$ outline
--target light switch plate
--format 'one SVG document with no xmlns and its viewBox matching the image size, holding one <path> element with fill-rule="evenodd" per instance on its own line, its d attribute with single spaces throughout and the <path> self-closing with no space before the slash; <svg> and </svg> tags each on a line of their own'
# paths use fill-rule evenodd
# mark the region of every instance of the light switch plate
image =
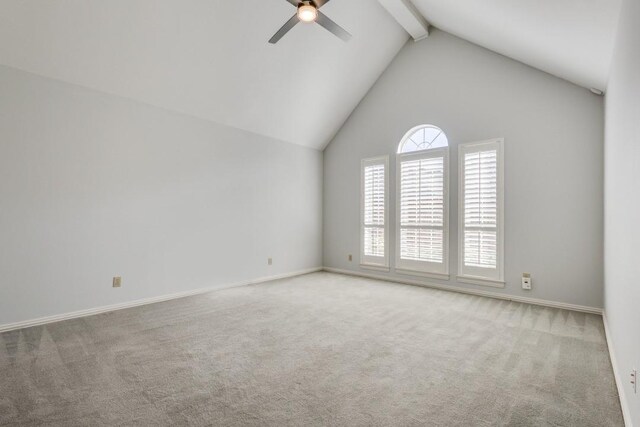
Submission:
<svg viewBox="0 0 640 427">
<path fill-rule="evenodd" d="M 112 287 L 117 288 L 121 287 L 122 279 L 122 278 L 118 276 L 119 277 L 113 277 Z"/>
</svg>

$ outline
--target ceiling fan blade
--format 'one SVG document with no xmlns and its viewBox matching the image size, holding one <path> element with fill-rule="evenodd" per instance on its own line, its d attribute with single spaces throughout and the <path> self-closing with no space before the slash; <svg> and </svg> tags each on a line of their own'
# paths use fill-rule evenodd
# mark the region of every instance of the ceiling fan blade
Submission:
<svg viewBox="0 0 640 427">
<path fill-rule="evenodd" d="M 296 13 L 279 29 L 269 41 L 269 43 L 274 44 L 278 42 L 282 37 L 296 25 L 299 21 Z"/>
<path fill-rule="evenodd" d="M 350 40 L 352 36 L 345 30 L 325 15 L 322 12 L 318 11 L 318 15 L 316 21 L 320 25 L 341 39 L 346 42 Z"/>
<path fill-rule="evenodd" d="M 287 1 L 291 4 L 297 8 L 299 3 L 299 1 L 297 0 L 285 0 Z"/>
<path fill-rule="evenodd" d="M 318 9 L 322 7 L 324 5 L 330 1 L 331 0 L 313 0 L 313 1 Z"/>
</svg>

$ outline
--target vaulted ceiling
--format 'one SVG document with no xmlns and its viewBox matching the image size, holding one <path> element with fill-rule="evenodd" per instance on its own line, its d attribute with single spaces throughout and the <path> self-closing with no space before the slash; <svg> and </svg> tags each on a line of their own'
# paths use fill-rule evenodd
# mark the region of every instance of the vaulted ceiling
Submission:
<svg viewBox="0 0 640 427">
<path fill-rule="evenodd" d="M 106 92 L 286 141 L 320 149 L 325 146 L 408 39 L 407 35 L 375 0 L 332 0 L 321 10 L 354 36 L 349 43 L 345 43 L 318 25 L 299 24 L 278 43 L 272 46 L 267 41 L 297 10 L 285 0 L 0 0 L 0 64 Z"/>
<path fill-rule="evenodd" d="M 0 0 L 0 64 L 120 96 L 286 141 L 319 149 L 325 146 L 409 38 L 405 32 L 376 0 L 332 0 L 323 7 L 322 11 L 354 35 L 349 43 L 344 43 L 316 24 L 299 24 L 275 46 L 266 42 L 296 10 L 285 0 Z M 480 45 L 585 87 L 605 89 L 607 79 L 620 0 L 412 0 L 419 12 L 433 25 Z"/>
<path fill-rule="evenodd" d="M 412 0 L 419 11 L 434 26 L 489 49 L 587 88 L 606 89 L 620 7 L 620 0 L 459 0 L 452 1 L 433 0 Z"/>
</svg>

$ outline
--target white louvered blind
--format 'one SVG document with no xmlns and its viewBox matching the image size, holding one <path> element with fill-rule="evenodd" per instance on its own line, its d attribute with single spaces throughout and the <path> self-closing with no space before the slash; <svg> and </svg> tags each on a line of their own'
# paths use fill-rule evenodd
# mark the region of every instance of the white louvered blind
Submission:
<svg viewBox="0 0 640 427">
<path fill-rule="evenodd" d="M 385 228 L 385 168 L 383 164 L 366 166 L 364 170 L 364 254 L 367 256 L 374 256 L 383 257 L 385 254 L 384 226 Z"/>
<path fill-rule="evenodd" d="M 443 229 L 444 225 L 444 157 L 438 157 L 401 161 L 400 184 L 400 259 L 441 263 L 444 259 Z"/>
<path fill-rule="evenodd" d="M 460 212 L 461 216 L 460 240 L 462 247 L 462 256 L 460 262 L 460 274 L 463 275 L 498 281 L 502 280 L 502 207 L 502 187 L 501 182 L 502 168 L 502 139 L 461 146 L 460 178 L 461 188 Z"/>
<path fill-rule="evenodd" d="M 388 266 L 387 245 L 386 239 L 387 215 L 386 209 L 387 197 L 387 157 L 363 160 L 362 167 L 362 219 L 361 232 L 362 236 L 361 263 L 378 266 Z"/>
<path fill-rule="evenodd" d="M 497 150 L 472 152 L 465 155 L 464 164 L 464 183 L 465 189 L 464 196 L 464 262 L 465 266 L 496 269 L 497 265 Z"/>
<path fill-rule="evenodd" d="M 448 247 L 447 243 L 448 233 L 448 146 L 439 148 L 399 154 L 397 166 L 397 183 L 398 187 L 397 204 L 397 225 L 396 268 L 402 271 L 441 275 L 448 275 Z"/>
</svg>

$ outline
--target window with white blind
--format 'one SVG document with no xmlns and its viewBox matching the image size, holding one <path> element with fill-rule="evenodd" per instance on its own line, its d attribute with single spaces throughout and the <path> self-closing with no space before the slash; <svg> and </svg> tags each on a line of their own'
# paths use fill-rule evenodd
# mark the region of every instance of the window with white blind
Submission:
<svg viewBox="0 0 640 427">
<path fill-rule="evenodd" d="M 458 281 L 500 287 L 504 287 L 504 238 L 503 197 L 504 190 L 503 139 L 459 145 L 459 260 Z"/>
<path fill-rule="evenodd" d="M 400 144 L 397 157 L 396 266 L 396 272 L 423 275 L 438 278 L 448 278 L 448 262 L 449 154 L 448 141 L 443 131 L 435 126 L 426 125 L 414 128 L 407 133 Z"/>
<path fill-rule="evenodd" d="M 360 262 L 361 266 L 388 270 L 389 265 L 388 244 L 388 156 L 362 160 L 361 167 L 361 251 Z"/>
</svg>

